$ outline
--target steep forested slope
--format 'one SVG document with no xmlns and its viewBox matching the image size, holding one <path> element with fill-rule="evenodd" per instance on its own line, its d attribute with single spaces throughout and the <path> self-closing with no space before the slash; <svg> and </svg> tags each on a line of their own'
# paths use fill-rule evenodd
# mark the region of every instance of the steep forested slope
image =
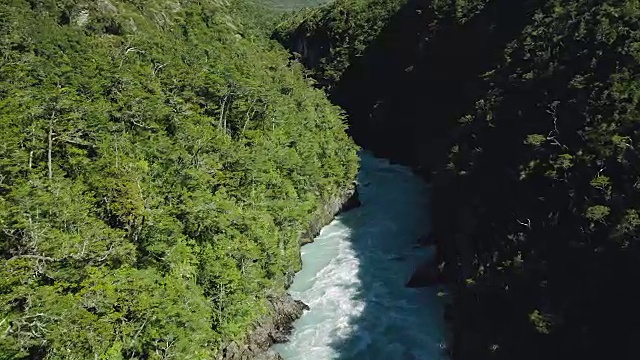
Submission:
<svg viewBox="0 0 640 360">
<path fill-rule="evenodd" d="M 640 57 L 640 3 L 632 0 L 579 0 L 454 2 L 408 1 L 397 13 L 384 15 L 389 20 L 361 53 L 348 59 L 349 65 L 331 86 L 332 97 L 348 111 L 355 135 L 362 144 L 423 170 L 433 179 L 436 235 L 444 252 L 441 257 L 446 275 L 459 284 L 455 289 L 456 357 L 464 359 L 616 358 L 631 359 L 640 356 L 633 341 L 638 335 L 638 296 L 633 287 L 639 278 L 640 172 L 637 148 Z M 299 23 L 289 30 L 296 44 L 341 27 L 327 14 L 323 19 Z M 359 30 L 342 38 L 359 38 Z M 326 65 L 320 63 L 320 82 Z"/>
<path fill-rule="evenodd" d="M 346 136 L 340 111 L 304 79 L 300 66 L 290 62 L 280 46 L 265 39 L 263 9 L 255 9 L 239 1 L 81 0 L 11 0 L 0 3 L 0 252 L 0 359 L 169 359 L 210 359 L 218 353 L 222 342 L 244 336 L 256 318 L 264 314 L 266 297 L 281 292 L 299 265 L 299 239 L 315 210 L 350 184 L 356 170 L 355 146 Z"/>
<path fill-rule="evenodd" d="M 300 54 L 301 62 L 310 68 L 311 74 L 330 95 L 333 102 L 343 107 L 349 115 L 350 133 L 360 144 L 383 156 L 405 161 L 419 156 L 414 145 L 422 140 L 422 130 L 416 129 L 418 124 L 424 124 L 424 113 L 433 114 L 436 110 L 425 111 L 426 100 L 441 105 L 454 103 L 458 96 L 446 96 L 451 92 L 459 94 L 467 91 L 469 76 L 490 61 L 481 59 L 488 52 L 482 41 L 470 41 L 459 36 L 452 40 L 460 28 L 482 8 L 486 0 L 435 1 L 421 0 L 363 0 L 359 1 L 337 1 L 327 6 L 300 14 L 279 27 L 275 36 L 293 52 Z M 465 64 L 453 64 L 451 57 L 442 56 L 452 51 L 462 53 L 475 60 Z M 482 21 L 474 21 L 475 28 L 480 34 L 490 32 L 491 22 L 484 16 Z M 449 108 L 463 109 L 463 105 L 453 104 Z M 431 86 L 435 81 L 441 86 Z"/>
<path fill-rule="evenodd" d="M 640 354 L 632 339 L 638 335 L 637 293 L 633 288 L 640 274 L 638 240 L 640 221 L 640 164 L 637 151 L 640 127 L 638 115 L 640 56 L 638 52 L 640 9 L 636 1 L 549 1 L 533 16 L 533 21 L 505 51 L 504 60 L 484 76 L 488 93 L 476 103 L 476 110 L 461 119 L 453 139 L 446 170 L 451 176 L 462 178 L 467 202 L 474 204 L 468 215 L 476 224 L 470 232 L 470 242 L 474 249 L 473 274 L 467 281 L 476 283 L 468 288 L 482 299 L 472 306 L 485 315 L 478 319 L 477 330 L 493 342 L 506 345 L 503 358 L 536 358 L 549 353 L 567 357 L 636 359 Z M 503 318 L 510 321 L 494 321 L 494 332 L 489 335 L 483 322 Z"/>
</svg>

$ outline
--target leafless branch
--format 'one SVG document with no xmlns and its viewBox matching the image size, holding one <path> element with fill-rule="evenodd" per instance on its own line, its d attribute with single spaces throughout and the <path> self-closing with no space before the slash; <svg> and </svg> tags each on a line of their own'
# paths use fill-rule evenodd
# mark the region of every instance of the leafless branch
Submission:
<svg viewBox="0 0 640 360">
<path fill-rule="evenodd" d="M 43 256 L 37 255 L 32 255 L 26 254 L 24 255 L 19 255 L 13 256 L 13 257 L 9 259 L 11 260 L 23 258 L 33 259 L 45 261 L 55 261 L 55 259 L 50 257 Z"/>
<path fill-rule="evenodd" d="M 517 221 L 520 225 L 528 227 L 530 230 L 531 228 L 531 221 L 528 217 L 526 223 L 521 221 L 518 219 L 516 219 Z"/>
<path fill-rule="evenodd" d="M 147 125 L 139 122 L 133 119 L 131 119 L 131 121 L 133 124 L 146 130 L 155 130 L 154 128 Z"/>
</svg>

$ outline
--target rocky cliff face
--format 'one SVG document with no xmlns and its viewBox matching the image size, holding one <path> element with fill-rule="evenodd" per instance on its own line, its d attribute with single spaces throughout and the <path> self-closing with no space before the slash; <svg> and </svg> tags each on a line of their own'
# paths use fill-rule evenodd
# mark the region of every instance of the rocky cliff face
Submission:
<svg viewBox="0 0 640 360">
<path fill-rule="evenodd" d="M 316 212 L 306 231 L 302 235 L 300 239 L 301 246 L 302 245 L 309 243 L 317 236 L 322 228 L 330 223 L 337 214 L 356 208 L 361 205 L 359 199 L 356 185 L 355 184 L 339 195 L 330 198 L 323 206 L 316 210 Z"/>
<path fill-rule="evenodd" d="M 304 310 L 308 310 L 308 306 L 301 301 L 292 299 L 289 294 L 281 294 L 269 298 L 268 310 L 269 314 L 258 321 L 255 325 L 254 329 L 245 341 L 241 342 L 232 342 L 225 346 L 217 360 L 248 360 L 252 359 L 267 360 L 275 360 L 282 359 L 278 353 L 269 348 L 275 343 L 280 343 L 285 342 L 292 329 L 292 325 L 295 320 L 301 316 Z"/>
</svg>

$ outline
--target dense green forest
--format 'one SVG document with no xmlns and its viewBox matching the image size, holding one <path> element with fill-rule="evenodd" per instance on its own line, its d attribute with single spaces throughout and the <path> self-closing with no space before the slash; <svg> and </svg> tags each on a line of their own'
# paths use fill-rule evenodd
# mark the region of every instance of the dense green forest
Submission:
<svg viewBox="0 0 640 360">
<path fill-rule="evenodd" d="M 287 52 L 268 38 L 274 20 L 264 8 L 237 0 L 168 1 L 154 0 L 7 0 L 0 5 L 0 359 L 210 359 L 218 356 L 223 342 L 244 337 L 256 319 L 265 314 L 267 297 L 283 292 L 299 265 L 299 242 L 316 210 L 351 184 L 357 170 L 356 147 L 346 135 L 343 114 L 304 78 L 301 65 L 289 61 Z"/>
<path fill-rule="evenodd" d="M 328 2 L 328 0 L 250 0 L 251 3 L 260 7 L 265 7 L 271 11 L 274 11 L 280 13 L 284 13 L 287 18 L 292 10 L 293 11 L 316 6 L 320 6 Z M 273 30 L 273 27 L 268 29 Z"/>
<path fill-rule="evenodd" d="M 441 250 L 440 260 L 453 295 L 454 357 L 461 359 L 520 359 L 600 358 L 639 359 L 640 349 L 634 341 L 640 334 L 640 297 L 634 287 L 640 279 L 640 161 L 636 147 L 640 139 L 640 81 L 640 3 L 636 0 L 444 1 L 408 0 L 399 7 L 397 0 L 355 2 L 339 1 L 277 31 L 277 36 L 310 67 L 310 72 L 348 112 L 353 134 L 359 142 L 379 153 L 412 165 L 434 184 L 434 230 Z M 383 25 L 366 21 L 364 28 L 348 26 L 346 19 L 359 16 L 366 7 L 385 9 Z"/>
<path fill-rule="evenodd" d="M 0 9 L 0 359 L 218 359 L 225 343 L 246 337 L 253 325 L 269 311 L 268 300 L 282 292 L 300 266 L 299 246 L 319 210 L 350 186 L 357 169 L 356 147 L 345 133 L 345 115 L 326 98 L 345 108 L 354 139 L 376 153 L 410 165 L 433 184 L 433 210 L 440 269 L 452 296 L 453 354 L 456 359 L 640 359 L 634 340 L 640 335 L 640 298 L 633 286 L 640 281 L 640 161 L 638 157 L 640 81 L 640 0 L 338 0 L 283 17 L 281 11 L 314 5 L 320 1 L 176 0 L 5 0 Z M 271 36 L 298 55 L 290 56 Z"/>
</svg>

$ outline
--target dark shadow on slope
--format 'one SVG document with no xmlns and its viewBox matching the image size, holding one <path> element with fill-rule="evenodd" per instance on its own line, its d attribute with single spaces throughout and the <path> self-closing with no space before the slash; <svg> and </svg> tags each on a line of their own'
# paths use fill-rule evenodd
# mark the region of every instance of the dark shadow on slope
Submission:
<svg viewBox="0 0 640 360">
<path fill-rule="evenodd" d="M 369 47 L 363 56 L 354 60 L 332 92 L 332 100 L 346 110 L 349 116 L 350 133 L 360 145 L 376 154 L 423 170 L 424 176 L 444 167 L 455 125 L 460 117 L 471 112 L 476 101 L 486 91 L 481 76 L 502 61 L 507 44 L 517 37 L 531 20 L 533 13 L 545 0 L 520 1 L 508 0 L 490 0 L 481 12 L 459 26 L 451 19 L 441 19 L 435 35 L 428 27 L 434 20 L 427 0 L 410 0 L 392 19 L 380 35 Z M 446 238 L 454 229 L 474 227 L 467 223 L 461 206 L 474 206 L 463 202 L 469 196 L 463 192 L 464 186 L 439 187 L 439 189 L 458 189 L 454 194 L 439 190 L 433 198 L 435 232 L 442 249 L 436 256 L 435 263 L 460 264 L 460 269 L 449 266 L 446 273 L 450 279 L 465 277 L 471 273 L 472 247 L 464 240 Z M 375 268 L 380 265 L 366 256 L 368 249 L 357 241 L 360 234 L 355 234 L 355 247 L 361 261 L 362 296 L 368 303 L 376 289 Z M 335 345 L 345 360 L 351 358 L 348 351 L 362 341 L 362 334 L 357 334 Z M 475 334 L 463 334 L 465 345 L 456 333 L 454 341 L 461 348 L 483 348 L 481 337 Z M 381 317 L 374 304 L 367 304 L 358 321 L 365 325 L 370 317 Z M 360 328 L 360 324 L 354 323 L 354 328 Z"/>
<path fill-rule="evenodd" d="M 519 35 L 532 18 L 532 13 L 545 1 L 492 0 L 483 11 L 462 26 L 455 26 L 453 21 L 444 20 L 444 25 L 434 37 L 426 26 L 431 22 L 427 1 L 411 0 L 394 17 L 361 58 L 355 59 L 332 94 L 333 100 L 347 110 L 351 127 L 350 132 L 359 144 L 381 156 L 425 169 L 425 173 L 443 168 L 455 123 L 463 115 L 471 112 L 475 102 L 485 91 L 481 76 L 501 62 L 506 45 Z M 492 310 L 483 318 L 477 298 L 467 301 L 470 305 L 465 317 L 467 333 L 456 341 L 457 349 L 482 349 L 482 356 L 470 351 L 460 354 L 458 358 L 482 359 L 487 358 L 515 358 L 488 354 L 488 334 L 492 329 L 511 339 L 502 339 L 503 353 L 524 353 L 527 358 L 540 358 L 539 354 L 562 353 L 564 358 L 622 358 L 638 351 L 629 345 L 638 333 L 632 320 L 637 318 L 624 309 L 632 309 L 637 297 L 628 295 L 627 288 L 637 277 L 638 272 L 626 267 L 630 262 L 621 256 L 603 264 L 595 264 L 584 259 L 598 260 L 598 255 L 586 254 L 580 259 L 569 248 L 561 251 L 554 247 L 556 263 L 563 261 L 571 263 L 562 281 L 563 286 L 579 288 L 568 292 L 564 287 L 560 293 L 586 294 L 591 291 L 602 292 L 604 296 L 573 300 L 578 306 L 567 310 L 567 321 L 584 326 L 567 328 L 553 340 L 530 340 L 540 334 L 527 334 L 512 326 L 519 321 L 509 317 L 519 310 L 513 303 L 525 303 L 522 299 L 486 297 L 484 306 Z M 436 236 L 444 245 L 448 263 L 460 263 L 463 270 L 450 272 L 464 275 L 470 271 L 471 246 L 464 241 L 445 238 L 456 229 L 467 228 L 463 215 L 470 207 L 511 208 L 523 200 L 509 195 L 516 194 L 525 197 L 535 194 L 510 190 L 504 178 L 497 186 L 494 174 L 501 172 L 518 157 L 522 137 L 510 132 L 516 124 L 503 126 L 492 135 L 499 141 L 484 148 L 484 170 L 475 186 L 438 186 L 439 191 L 434 196 Z M 356 232 L 354 245 L 361 261 L 362 298 L 366 304 L 363 314 L 351 325 L 358 329 L 371 318 L 389 315 L 378 311 L 371 295 L 379 286 L 376 281 L 376 271 L 381 265 L 378 259 L 367 256 L 368 246 L 361 244 L 364 235 Z M 357 333 L 334 346 L 347 359 L 354 359 L 347 350 L 363 343 L 362 334 Z M 492 204 L 465 204 L 471 189 L 493 192 L 484 195 L 484 199 L 496 199 Z M 511 109 L 522 110 L 529 101 L 513 104 L 521 94 L 512 95 L 509 102 Z M 612 275 L 602 276 L 597 271 L 608 268 Z M 535 348 L 531 345 L 546 344 L 548 349 Z M 509 212 L 487 211 L 490 216 Z M 588 317 L 590 309 L 603 309 Z M 585 344 L 584 339 L 595 339 L 592 344 Z M 512 292 L 527 294 L 526 288 Z M 441 189 L 461 190 L 455 194 Z M 468 324 L 481 324 L 482 328 L 474 328 Z M 590 327 L 593 334 L 581 334 Z M 504 149 L 516 149 L 507 153 Z"/>
<path fill-rule="evenodd" d="M 332 95 L 332 100 L 347 110 L 352 135 L 363 147 L 373 150 L 379 155 L 409 164 L 437 168 L 442 161 L 449 130 L 458 118 L 468 112 L 482 91 L 481 75 L 489 70 L 502 59 L 505 46 L 516 37 L 531 20 L 532 14 L 545 0 L 518 1 L 514 0 L 490 0 L 482 11 L 460 26 L 452 19 L 440 19 L 437 33 L 427 27 L 434 22 L 434 16 L 429 10 L 430 0 L 410 0 L 392 19 L 380 35 L 369 47 L 363 56 L 354 60 L 341 79 Z"/>
</svg>

